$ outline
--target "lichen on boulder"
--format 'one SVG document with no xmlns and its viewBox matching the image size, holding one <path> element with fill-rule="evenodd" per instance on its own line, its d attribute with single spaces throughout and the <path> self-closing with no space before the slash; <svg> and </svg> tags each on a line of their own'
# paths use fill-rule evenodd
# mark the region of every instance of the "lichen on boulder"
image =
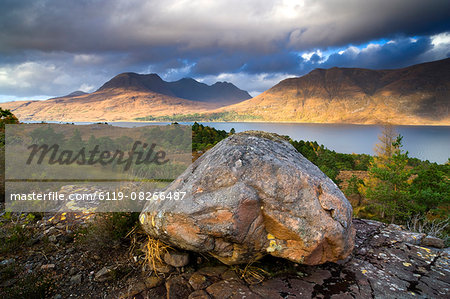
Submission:
<svg viewBox="0 0 450 299">
<path fill-rule="evenodd" d="M 220 142 L 197 160 L 182 174 L 166 188 L 165 192 L 186 191 L 186 196 L 181 200 L 168 200 L 148 201 L 140 216 L 141 223 L 148 234 L 182 249 L 211 254 L 227 265 L 254 261 L 268 254 L 304 264 L 314 265 L 346 258 L 351 253 L 354 243 L 354 230 L 352 226 L 352 207 L 338 187 L 317 167 L 305 158 L 288 142 L 279 135 L 264 132 L 249 131 L 235 134 Z"/>
</svg>

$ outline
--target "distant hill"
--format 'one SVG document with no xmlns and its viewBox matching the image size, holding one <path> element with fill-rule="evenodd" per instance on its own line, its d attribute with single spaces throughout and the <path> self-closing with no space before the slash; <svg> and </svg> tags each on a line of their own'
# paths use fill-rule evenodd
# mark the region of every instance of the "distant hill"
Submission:
<svg viewBox="0 0 450 299">
<path fill-rule="evenodd" d="M 352 123 L 369 124 L 387 122 L 399 124 L 439 124 L 450 125 L 449 111 L 450 97 L 450 58 L 438 61 L 430 62 L 399 69 L 387 70 L 376 70 L 353 68 L 346 68 L 316 69 L 302 77 L 286 79 L 259 95 L 246 101 L 219 109 L 217 111 L 231 111 L 242 114 L 255 116 L 267 121 L 284 121 L 330 123 Z"/>
<path fill-rule="evenodd" d="M 163 80 L 156 74 L 147 74 L 147 75 L 132 73 L 122 73 L 105 83 L 98 91 L 117 89 L 125 89 L 144 92 L 149 91 L 154 92 L 173 97 L 197 101 L 212 103 L 219 103 L 225 105 L 234 104 L 252 98 L 247 92 L 238 88 L 231 83 L 225 82 L 217 82 L 212 85 L 201 83 L 191 78 L 185 78 L 172 82 L 167 82 Z"/>
<path fill-rule="evenodd" d="M 66 96 L 54 98 L 43 101 L 24 101 L 0 103 L 0 107 L 10 109 L 22 121 L 32 120 L 75 121 L 108 121 L 133 120 L 138 117 L 155 116 L 189 113 L 200 113 L 205 112 L 250 98 L 249 94 L 230 83 L 218 82 L 210 86 L 191 79 L 183 79 L 173 82 L 165 82 L 157 74 L 141 75 L 134 73 L 122 73 L 107 82 L 95 92 L 89 94 L 79 91 L 74 92 Z"/>
<path fill-rule="evenodd" d="M 53 98 L 53 99 L 62 98 L 66 98 L 82 96 L 88 94 L 88 93 L 81 91 L 75 91 L 71 93 L 66 95 Z"/>
<path fill-rule="evenodd" d="M 88 93 L 81 91 L 75 91 L 63 97 L 71 97 L 80 96 L 88 94 Z"/>
<path fill-rule="evenodd" d="M 169 115 L 176 113 L 189 113 L 206 112 L 221 106 L 217 104 L 186 100 L 157 93 L 148 91 L 138 91 L 119 89 L 112 89 L 108 90 L 100 90 L 93 93 L 79 96 L 55 98 L 42 101 L 23 101 L 0 103 L 0 107 L 11 110 L 21 121 L 89 121 L 126 121 L 133 120 L 137 117 Z"/>
</svg>

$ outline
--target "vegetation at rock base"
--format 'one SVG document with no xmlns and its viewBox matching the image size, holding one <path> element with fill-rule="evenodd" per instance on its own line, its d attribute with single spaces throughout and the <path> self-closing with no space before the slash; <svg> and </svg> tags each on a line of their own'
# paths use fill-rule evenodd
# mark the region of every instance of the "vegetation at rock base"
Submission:
<svg viewBox="0 0 450 299">
<path fill-rule="evenodd" d="M 91 222 L 88 226 L 81 230 L 77 231 L 76 237 L 79 241 L 89 245 L 89 249 L 93 252 L 98 252 L 113 249 L 114 245 L 126 238 L 129 232 L 138 225 L 138 221 L 139 213 L 133 212 L 116 212 L 114 213 L 97 213 L 93 222 Z"/>
</svg>

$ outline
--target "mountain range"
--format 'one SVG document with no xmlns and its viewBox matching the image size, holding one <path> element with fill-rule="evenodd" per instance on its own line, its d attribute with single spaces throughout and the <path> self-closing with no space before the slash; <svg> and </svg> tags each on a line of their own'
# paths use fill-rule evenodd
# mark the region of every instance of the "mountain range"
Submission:
<svg viewBox="0 0 450 299">
<path fill-rule="evenodd" d="M 42 101 L 25 101 L 1 103 L 2 108 L 10 109 L 21 120 L 88 121 L 131 121 L 151 116 L 151 119 L 179 119 L 180 115 L 189 118 L 191 114 L 209 119 L 211 115 L 220 115 L 224 120 L 251 120 L 280 122 L 339 123 L 374 124 L 388 122 L 395 124 L 416 125 L 450 125 L 449 111 L 450 95 L 450 58 L 442 60 L 420 64 L 400 69 L 384 70 L 375 70 L 356 68 L 344 68 L 316 69 L 301 77 L 286 79 L 259 95 L 253 98 L 246 92 L 227 82 L 218 82 L 212 85 L 202 83 L 188 77 L 174 82 L 166 82 L 156 74 L 123 73 L 116 76 L 92 93 L 88 94 L 78 91 L 65 96 Z M 234 115 L 229 119 L 226 115 Z"/>
<path fill-rule="evenodd" d="M 163 80 L 156 74 L 147 74 L 147 75 L 132 73 L 122 73 L 104 84 L 98 91 L 121 89 L 144 92 L 147 91 L 154 92 L 172 97 L 176 97 L 189 100 L 212 103 L 219 103 L 225 105 L 237 103 L 251 98 L 247 91 L 241 90 L 231 83 L 225 82 L 217 82 L 212 85 L 201 83 L 191 78 L 184 78 L 174 82 L 167 82 Z"/>
<path fill-rule="evenodd" d="M 186 78 L 173 82 L 167 82 L 163 80 L 156 74 L 143 75 L 134 73 L 123 73 L 116 76 L 102 86 L 96 91 L 89 94 L 81 91 L 77 91 L 65 96 L 53 98 L 43 101 L 21 101 L 0 103 L 1 108 L 10 109 L 20 120 L 25 121 L 35 120 L 68 121 L 104 121 L 133 120 L 139 117 L 144 117 L 150 114 L 157 116 L 185 113 L 207 112 L 217 108 L 251 98 L 248 93 L 227 82 L 217 82 L 210 86 L 190 78 Z"/>
<path fill-rule="evenodd" d="M 450 125 L 449 113 L 450 95 L 450 58 L 443 60 L 420 64 L 400 69 L 386 70 L 376 70 L 353 68 L 345 68 L 315 69 L 303 77 L 286 79 L 263 93 L 251 99 L 217 110 L 221 111 L 231 111 L 243 114 L 250 114 L 266 121 L 287 121 L 321 123 L 347 123 L 370 124 L 389 122 L 396 124 L 437 124 Z"/>
</svg>

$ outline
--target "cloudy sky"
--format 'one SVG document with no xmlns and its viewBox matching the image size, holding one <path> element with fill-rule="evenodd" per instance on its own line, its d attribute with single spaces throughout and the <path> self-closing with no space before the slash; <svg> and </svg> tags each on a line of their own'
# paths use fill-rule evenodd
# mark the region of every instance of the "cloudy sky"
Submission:
<svg viewBox="0 0 450 299">
<path fill-rule="evenodd" d="M 446 0 L 278 0 L 168 0 L 160 1 L 138 0 L 1 0 L 0 5 L 0 101 L 24 99 L 41 99 L 67 94 L 75 90 L 94 91 L 112 77 L 122 72 L 157 73 L 165 80 L 173 81 L 185 77 L 191 77 L 209 84 L 219 81 L 229 81 L 255 95 L 269 88 L 284 78 L 303 75 L 315 68 L 327 68 L 335 66 L 372 68 L 377 69 L 395 68 L 450 57 L 450 1 Z"/>
</svg>

